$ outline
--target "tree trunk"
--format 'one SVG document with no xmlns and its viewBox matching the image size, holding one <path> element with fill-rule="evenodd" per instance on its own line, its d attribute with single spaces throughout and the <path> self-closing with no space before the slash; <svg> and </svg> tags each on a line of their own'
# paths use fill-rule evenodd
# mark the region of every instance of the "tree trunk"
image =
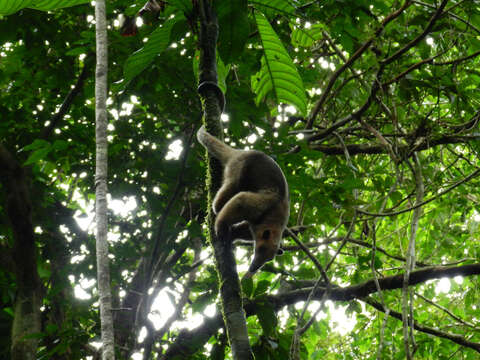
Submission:
<svg viewBox="0 0 480 360">
<path fill-rule="evenodd" d="M 107 233 L 107 131 L 107 112 L 106 108 L 107 90 L 107 40 L 105 6 L 105 0 L 97 0 L 95 5 L 96 25 L 96 77 L 95 86 L 96 108 L 96 173 L 95 177 L 96 193 L 96 219 L 97 229 L 96 236 L 97 276 L 100 307 L 101 329 L 101 334 L 103 346 L 102 351 L 102 360 L 111 360 L 115 359 L 114 346 L 113 319 L 111 310 L 112 302 L 110 284 Z"/>
<path fill-rule="evenodd" d="M 35 360 L 37 351 L 38 338 L 28 336 L 36 333 L 40 333 L 41 329 L 40 313 L 41 291 L 40 281 L 38 276 L 34 234 L 31 213 L 31 205 L 26 177 L 23 169 L 14 157 L 0 143 L 0 178 L 6 194 L 6 211 L 13 230 L 14 241 L 12 255 L 17 285 L 17 292 L 14 307 L 14 318 L 12 327 L 11 360 Z"/>
<path fill-rule="evenodd" d="M 214 218 L 211 208 L 212 197 L 219 189 L 222 176 L 222 170 L 218 160 L 208 157 L 207 187 L 208 191 L 208 212 L 207 219 L 210 240 L 214 250 L 215 261 L 219 279 L 219 285 L 222 302 L 222 311 L 232 352 L 233 360 L 250 360 L 254 358 L 249 341 L 245 314 L 243 307 L 240 284 L 236 268 L 236 263 L 231 242 L 224 242 L 215 235 L 214 226 Z M 215 84 L 202 92 L 204 115 L 204 121 L 207 131 L 223 139 L 223 133 L 221 129 L 220 116 L 223 109 L 223 99 L 219 99 L 219 93 L 215 89 L 217 82 L 216 51 L 216 44 L 218 32 L 218 22 L 210 1 L 206 0 L 199 2 L 200 22 L 200 49 L 199 84 Z"/>
</svg>

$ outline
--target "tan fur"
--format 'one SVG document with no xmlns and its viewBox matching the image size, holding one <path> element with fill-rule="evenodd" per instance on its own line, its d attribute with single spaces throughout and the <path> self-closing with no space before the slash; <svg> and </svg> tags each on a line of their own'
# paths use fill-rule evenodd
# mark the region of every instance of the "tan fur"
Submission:
<svg viewBox="0 0 480 360">
<path fill-rule="evenodd" d="M 217 234 L 221 239 L 230 241 L 231 227 L 243 221 L 247 221 L 255 243 L 255 254 L 247 275 L 250 276 L 254 273 L 266 262 L 272 260 L 279 251 L 283 231 L 288 221 L 289 213 L 289 199 L 288 186 L 282 171 L 276 162 L 264 153 L 257 151 L 244 151 L 231 148 L 205 131 L 203 125 L 197 133 L 197 138 L 213 157 L 218 158 L 224 167 L 223 182 L 213 201 L 213 209 L 216 215 L 215 229 Z"/>
</svg>

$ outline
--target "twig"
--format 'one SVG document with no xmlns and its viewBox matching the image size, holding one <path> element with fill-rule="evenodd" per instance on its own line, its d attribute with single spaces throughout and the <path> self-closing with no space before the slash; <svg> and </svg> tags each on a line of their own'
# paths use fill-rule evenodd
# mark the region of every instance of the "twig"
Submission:
<svg viewBox="0 0 480 360">
<path fill-rule="evenodd" d="M 41 133 L 40 138 L 45 139 L 49 137 L 54 129 L 57 127 L 58 123 L 62 120 L 64 116 L 69 110 L 75 98 L 80 92 L 83 87 L 85 79 L 88 75 L 90 66 L 90 61 L 91 55 L 85 59 L 83 67 L 81 72 L 73 88 L 69 91 L 64 100 L 58 111 L 53 115 L 48 126 L 43 129 Z"/>
<path fill-rule="evenodd" d="M 339 141 L 344 151 L 345 158 L 348 166 L 353 170 L 356 172 L 358 172 L 358 170 L 353 164 L 351 161 L 351 158 L 347 147 L 341 136 L 336 132 L 333 132 L 333 135 L 335 135 Z"/>
<path fill-rule="evenodd" d="M 446 313 L 451 317 L 460 323 L 469 327 L 476 329 L 478 329 L 478 327 L 474 324 L 468 322 L 462 319 L 456 315 L 446 308 L 440 305 L 425 297 L 419 293 L 415 292 L 414 294 L 425 301 L 426 302 Z"/>
<path fill-rule="evenodd" d="M 354 228 L 355 222 L 356 222 L 357 212 L 355 211 L 352 218 L 349 228 L 346 235 L 342 241 L 342 242 L 334 255 L 330 260 L 325 268 L 325 271 L 329 271 L 328 270 L 346 243 L 348 238 L 349 238 Z"/>
<path fill-rule="evenodd" d="M 298 238 L 291 230 L 287 228 L 287 230 L 289 234 L 294 240 L 297 244 L 307 255 L 312 261 L 320 272 L 321 276 L 325 283 L 329 283 L 329 281 L 328 276 L 327 276 L 325 271 L 322 266 L 318 260 L 310 251 Z"/>
<path fill-rule="evenodd" d="M 450 12 L 450 9 L 447 9 L 444 13 L 462 22 L 473 29 L 475 31 L 480 35 L 480 29 L 473 25 L 469 22 L 463 19 L 457 15 L 453 13 Z M 426 7 L 434 9 L 436 8 L 434 5 L 426 3 L 419 1 L 414 0 L 413 2 L 416 4 Z"/>
<path fill-rule="evenodd" d="M 419 221 L 421 214 L 421 207 L 417 206 L 414 211 L 411 223 L 411 229 L 406 258 L 405 270 L 404 274 L 402 292 L 402 310 L 403 332 L 405 351 L 407 359 L 412 359 L 415 349 L 415 345 L 413 335 L 413 302 L 411 298 L 411 292 L 408 287 L 410 274 L 415 268 L 415 245 Z M 424 185 L 420 161 L 416 152 L 414 155 L 414 165 L 412 168 L 415 178 L 416 186 L 416 206 L 422 202 L 424 194 Z M 411 338 L 409 341 L 408 329 L 410 329 L 410 334 Z"/>
<path fill-rule="evenodd" d="M 163 360 L 170 360 L 176 358 L 180 354 L 186 358 L 193 355 L 197 351 L 203 348 L 204 344 L 224 325 L 221 313 L 211 318 L 206 318 L 204 324 L 194 329 L 182 329 L 173 343 L 169 347 Z M 410 286 L 430 280 L 446 277 L 480 275 L 480 263 L 455 267 L 448 267 L 442 266 L 423 269 L 412 272 L 410 278 Z M 274 311 L 278 311 L 285 306 L 295 304 L 306 299 L 312 291 L 310 287 L 279 294 L 262 297 L 256 301 L 245 301 L 245 311 L 248 317 L 254 315 L 259 311 L 259 301 L 263 304 L 267 301 L 271 304 Z M 367 296 L 376 292 L 376 287 L 372 280 L 345 287 L 332 287 L 328 299 L 334 301 L 348 301 L 356 298 L 368 302 L 373 306 L 377 305 L 377 309 L 383 312 L 383 306 Z M 443 337 L 449 340 L 480 352 L 480 344 L 469 342 L 460 336 L 443 333 L 433 329 L 425 327 L 414 322 L 415 329 L 437 336 Z M 382 290 L 401 289 L 403 280 L 403 274 L 378 279 Z M 325 289 L 318 289 L 314 295 L 314 299 L 321 300 Z M 401 320 L 401 314 L 393 312 L 396 318 Z"/>
<path fill-rule="evenodd" d="M 175 310 L 171 316 L 166 320 L 162 328 L 149 334 L 148 338 L 146 338 L 144 342 L 145 346 L 143 357 L 144 360 L 150 359 L 153 344 L 156 339 L 161 339 L 170 328 L 173 322 L 177 320 L 180 316 L 184 308 L 188 301 L 190 294 L 192 285 L 195 280 L 196 276 L 196 271 L 190 271 L 188 278 L 181 296 L 177 304 L 175 304 Z M 194 246 L 194 256 L 193 263 L 199 262 L 201 249 L 201 244 L 200 239 L 196 238 L 193 242 Z"/>
<path fill-rule="evenodd" d="M 321 97 L 312 110 L 307 120 L 306 129 L 311 129 L 314 121 L 325 101 L 328 95 L 334 84 L 340 75 L 356 61 L 370 46 L 377 37 L 382 33 L 386 26 L 390 22 L 402 14 L 402 12 L 412 4 L 412 1 L 407 0 L 399 9 L 385 17 L 381 24 L 372 37 L 365 42 L 340 68 L 335 71 L 330 78 L 328 83 L 323 92 Z"/>
<path fill-rule="evenodd" d="M 320 242 L 305 243 L 304 246 L 311 248 L 315 247 L 316 248 L 320 246 L 329 244 L 334 242 L 343 241 L 345 237 L 333 237 L 335 238 L 330 238 Z M 389 253 L 384 249 L 376 245 L 376 251 L 380 252 L 390 258 L 404 262 L 407 260 L 403 257 L 398 255 L 393 255 Z M 358 245 L 367 248 L 372 248 L 372 245 L 367 242 L 357 239 L 349 238 L 346 240 L 350 243 Z M 293 251 L 298 250 L 301 248 L 298 246 L 285 246 L 281 248 L 285 251 Z M 432 266 L 432 264 L 421 262 L 417 262 L 417 265 L 423 267 Z M 468 261 L 473 259 L 468 258 L 461 261 L 455 262 L 458 263 Z M 251 242 L 248 243 L 251 245 Z"/>
<path fill-rule="evenodd" d="M 181 162 L 180 170 L 178 173 L 176 185 L 172 195 L 169 200 L 164 211 L 162 212 L 162 216 L 159 222 L 158 231 L 157 235 L 155 238 L 155 243 L 152 252 L 150 263 L 146 274 L 147 278 L 153 279 L 155 273 L 156 273 L 160 263 L 159 258 L 160 245 L 162 241 L 162 233 L 168 216 L 179 194 L 181 189 L 183 185 L 183 179 L 185 172 L 186 163 L 189 154 L 194 133 L 194 128 L 192 128 L 185 146 Z"/>
<path fill-rule="evenodd" d="M 455 65 L 467 60 L 474 58 L 480 55 L 480 50 L 478 51 L 473 53 L 473 54 L 465 56 L 460 58 L 447 61 L 443 62 L 433 62 L 432 65 L 436 66 L 451 65 Z"/>
<path fill-rule="evenodd" d="M 417 208 L 429 203 L 444 195 L 457 187 L 467 182 L 473 178 L 480 174 L 480 168 L 469 175 L 451 186 L 428 199 L 411 207 L 410 208 L 388 213 L 373 213 L 361 210 L 362 209 L 357 209 L 358 212 L 365 215 L 378 217 L 385 216 L 394 216 L 414 210 Z"/>
<path fill-rule="evenodd" d="M 379 131 L 359 117 L 357 117 L 358 122 L 366 129 L 375 136 L 382 145 L 387 151 L 394 162 L 394 163 L 398 163 L 399 161 L 399 157 L 395 153 L 390 142 L 387 141 Z"/>
<path fill-rule="evenodd" d="M 389 308 L 385 309 L 385 307 L 386 306 L 381 305 L 383 306 L 385 310 L 384 313 L 385 314 L 384 317 L 382 324 L 382 326 L 380 332 L 380 336 L 379 345 L 377 349 L 377 355 L 376 359 L 379 360 L 383 359 L 382 358 L 382 352 L 384 345 L 384 335 L 387 322 L 390 313 L 390 309 Z"/>
<path fill-rule="evenodd" d="M 412 48 L 422 40 L 432 29 L 437 20 L 439 19 L 448 1 L 449 0 L 443 0 L 439 7 L 438 7 L 425 28 L 422 33 L 412 40 L 399 50 L 389 57 L 381 61 L 381 64 L 386 65 L 391 63 L 401 57 L 405 53 Z"/>
<path fill-rule="evenodd" d="M 420 324 L 413 319 L 412 320 L 413 326 L 416 330 L 432 335 L 442 338 L 447 339 L 453 342 L 462 346 L 470 348 L 480 353 L 480 344 L 472 342 L 457 334 L 452 334 L 440 331 Z M 378 310 L 384 312 L 382 305 L 376 301 L 370 298 L 363 298 L 361 300 Z M 391 310 L 389 315 L 399 320 L 403 320 L 401 314 L 395 311 Z"/>
<path fill-rule="evenodd" d="M 412 65 L 404 71 L 399 74 L 392 79 L 382 83 L 382 88 L 384 88 L 393 83 L 397 82 L 404 77 L 409 73 L 414 70 L 417 69 L 423 65 L 429 63 L 434 63 L 433 60 L 438 57 L 446 53 L 448 51 L 446 50 L 442 52 L 429 58 L 423 60 Z M 434 65 L 438 65 L 440 64 L 436 64 Z"/>
</svg>

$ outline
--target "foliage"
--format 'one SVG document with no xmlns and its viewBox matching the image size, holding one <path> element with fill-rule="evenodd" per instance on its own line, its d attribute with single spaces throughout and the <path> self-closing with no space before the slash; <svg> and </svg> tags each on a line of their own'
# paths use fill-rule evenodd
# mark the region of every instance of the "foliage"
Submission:
<svg viewBox="0 0 480 360">
<path fill-rule="evenodd" d="M 291 192 L 291 213 L 289 226 L 321 265 L 332 284 L 324 308 L 299 340 L 301 359 L 375 359 L 379 350 L 383 359 L 405 358 L 401 316 L 401 279 L 403 275 L 418 186 L 413 171 L 413 155 L 418 155 L 425 192 L 416 238 L 416 267 L 412 308 L 415 321 L 416 358 L 477 359 L 480 346 L 478 317 L 479 199 L 480 7 L 473 1 L 447 1 L 444 9 L 435 1 L 411 2 L 351 0 L 215 2 L 220 25 L 218 62 L 226 98 L 226 140 L 238 147 L 256 148 L 272 155 L 284 170 Z M 144 24 L 135 36 L 122 36 L 120 17 L 133 18 L 144 2 L 117 0 L 108 2 L 110 86 L 109 167 L 111 271 L 119 359 L 144 350 L 144 359 L 180 356 L 189 359 L 223 358 L 229 351 L 218 309 L 218 284 L 209 246 L 203 242 L 202 227 L 206 210 L 203 152 L 193 135 L 201 120 L 201 107 L 195 90 L 198 62 L 196 8 L 190 1 L 169 1 L 158 14 L 143 13 Z M 42 295 L 38 358 L 81 359 L 96 352 L 91 344 L 99 339 L 99 333 L 92 209 L 94 190 L 94 42 L 93 7 L 88 4 L 41 13 L 80 2 L 55 2 L 29 9 L 32 3 L 12 1 L 0 8 L 5 16 L 0 23 L 0 285 L 1 293 L 0 358 L 9 358 L 10 334 L 17 292 L 24 284 L 18 274 L 22 265 L 10 257 L 19 232 L 9 204 L 14 196 L 15 172 L 10 170 L 11 158 L 23 168 L 31 206 L 35 255 L 30 259 L 36 267 Z M 289 235 L 284 240 L 285 254 L 266 266 L 251 280 L 242 282 L 250 340 L 257 359 L 287 359 L 295 329 L 305 324 L 321 304 L 324 282 L 300 321 L 300 313 L 321 270 Z M 252 256 L 250 246 L 237 245 L 237 265 L 242 274 Z M 447 273 L 438 265 L 449 265 L 455 269 Z M 391 312 L 384 323 L 384 308 Z M 384 290 L 377 292 L 375 279 Z M 184 149 L 177 158 L 176 146 Z"/>
<path fill-rule="evenodd" d="M 12 14 L 23 8 L 27 8 L 39 10 L 46 11 L 69 7 L 81 4 L 87 3 L 89 0 L 44 0 L 40 1 L 32 0 L 12 0 L 0 3 L 0 15 L 5 15 Z"/>
</svg>

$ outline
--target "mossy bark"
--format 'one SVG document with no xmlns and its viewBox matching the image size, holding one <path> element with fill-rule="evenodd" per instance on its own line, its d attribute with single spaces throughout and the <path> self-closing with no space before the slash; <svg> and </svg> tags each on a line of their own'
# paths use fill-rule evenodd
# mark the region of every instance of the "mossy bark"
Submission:
<svg viewBox="0 0 480 360">
<path fill-rule="evenodd" d="M 253 359 L 247 331 L 246 320 L 242 302 L 241 291 L 232 244 L 216 237 L 214 229 L 214 216 L 211 205 L 213 197 L 221 186 L 222 172 L 221 164 L 215 159 L 209 157 L 207 175 L 208 203 L 208 211 L 207 220 L 209 232 L 208 237 L 213 247 L 219 280 L 219 287 L 221 295 L 223 316 L 234 360 Z M 199 1 L 200 25 L 200 56 L 199 85 L 205 82 L 217 84 L 216 54 L 216 44 L 218 33 L 218 23 L 209 0 Z M 208 87 L 201 92 L 204 115 L 203 121 L 208 132 L 222 139 L 223 135 L 220 120 L 222 101 L 213 87 Z"/>
</svg>

